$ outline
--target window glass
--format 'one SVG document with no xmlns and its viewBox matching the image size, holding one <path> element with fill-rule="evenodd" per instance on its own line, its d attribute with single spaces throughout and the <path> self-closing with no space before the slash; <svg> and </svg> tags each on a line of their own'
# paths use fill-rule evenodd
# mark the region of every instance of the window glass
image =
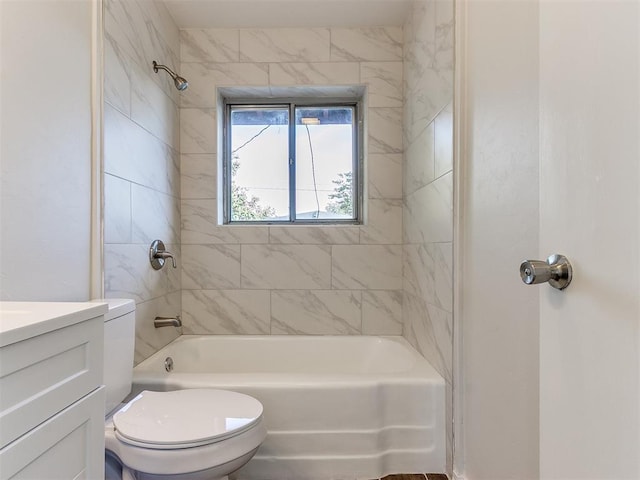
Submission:
<svg viewBox="0 0 640 480">
<path fill-rule="evenodd" d="M 293 103 L 263 105 L 228 105 L 225 129 L 225 223 L 236 222 L 357 223 L 360 210 L 359 205 L 357 148 L 356 105 L 297 105 Z"/>
<path fill-rule="evenodd" d="M 353 178 L 354 159 L 353 126 L 353 107 L 330 107 L 324 108 L 298 107 L 296 113 L 296 219 L 354 219 L 354 201 Z"/>
<path fill-rule="evenodd" d="M 231 126 L 230 130 L 231 214 L 231 221 L 272 221 L 280 219 L 289 220 L 289 112 L 288 108 L 235 108 L 231 110 L 230 120 Z"/>
</svg>

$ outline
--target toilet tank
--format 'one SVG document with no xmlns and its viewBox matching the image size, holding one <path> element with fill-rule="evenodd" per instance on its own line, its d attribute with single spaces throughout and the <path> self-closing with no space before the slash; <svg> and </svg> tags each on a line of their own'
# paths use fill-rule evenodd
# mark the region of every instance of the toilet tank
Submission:
<svg viewBox="0 0 640 480">
<path fill-rule="evenodd" d="M 106 395 L 105 414 L 107 414 L 120 404 L 131 391 L 133 370 L 135 334 L 135 301 L 128 299 L 104 299 L 108 304 L 108 311 L 105 315 L 104 330 L 104 383 L 106 387 Z"/>
</svg>

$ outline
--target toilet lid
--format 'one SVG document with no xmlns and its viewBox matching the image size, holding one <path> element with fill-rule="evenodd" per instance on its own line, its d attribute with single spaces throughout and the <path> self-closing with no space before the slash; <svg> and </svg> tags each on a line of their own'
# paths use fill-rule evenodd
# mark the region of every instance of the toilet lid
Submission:
<svg viewBox="0 0 640 480">
<path fill-rule="evenodd" d="M 262 404 L 254 398 L 240 393 L 221 390 L 205 389 L 188 389 L 166 392 L 144 391 L 128 403 L 113 416 L 116 435 L 121 441 L 133 445 L 158 449 L 186 448 L 214 443 L 239 434 L 251 428 L 261 420 L 263 409 Z"/>
</svg>

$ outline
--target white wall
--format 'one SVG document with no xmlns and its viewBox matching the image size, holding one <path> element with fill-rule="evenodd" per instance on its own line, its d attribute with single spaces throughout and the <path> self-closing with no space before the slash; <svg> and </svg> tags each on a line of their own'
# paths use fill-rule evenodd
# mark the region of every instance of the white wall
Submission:
<svg viewBox="0 0 640 480">
<path fill-rule="evenodd" d="M 458 335 L 462 351 L 461 376 L 454 387 L 463 398 L 457 420 L 462 422 L 456 442 L 464 457 L 456 458 L 456 470 L 473 480 L 528 479 L 538 478 L 538 290 L 524 285 L 519 278 L 518 269 L 520 261 L 538 255 L 538 18 L 537 1 L 470 1 L 458 5 L 459 25 L 466 21 L 462 44 L 458 48 L 463 85 L 461 101 L 466 110 L 461 112 L 462 140 L 461 164 L 462 208 L 461 228 L 462 254 L 459 277 L 461 297 Z"/>
<path fill-rule="evenodd" d="M 0 90 L 0 159 L 2 171 L 0 217 L 0 300 L 78 301 L 87 300 L 90 294 L 91 170 L 91 134 L 92 2 L 64 1 L 1 1 L 0 6 L 0 55 L 1 67 Z"/>
</svg>

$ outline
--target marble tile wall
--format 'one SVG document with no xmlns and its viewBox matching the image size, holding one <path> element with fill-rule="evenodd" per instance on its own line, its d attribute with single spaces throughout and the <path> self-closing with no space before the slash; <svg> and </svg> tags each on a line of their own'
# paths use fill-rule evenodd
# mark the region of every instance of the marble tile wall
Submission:
<svg viewBox="0 0 640 480">
<path fill-rule="evenodd" d="M 404 28 L 404 156 L 403 239 L 403 335 L 423 354 L 445 379 L 447 383 L 448 467 L 450 475 L 452 468 L 452 417 L 453 308 L 453 124 L 454 0 L 416 0 Z"/>
<path fill-rule="evenodd" d="M 181 74 L 189 80 L 190 87 L 180 98 L 181 129 L 182 299 L 184 333 L 207 334 L 402 334 L 403 244 L 402 224 L 403 196 L 403 27 L 367 28 L 187 29 L 180 31 Z M 223 226 L 218 224 L 217 159 L 217 87 L 268 87 L 273 94 L 291 94 L 290 86 L 323 92 L 316 87 L 346 86 L 366 85 L 366 224 L 359 226 Z"/>
<path fill-rule="evenodd" d="M 169 251 L 181 258 L 180 237 L 180 219 L 179 94 L 168 75 L 153 73 L 152 60 L 175 68 L 179 67 L 179 31 L 163 5 L 149 0 L 105 0 L 104 157 L 104 268 L 105 297 L 133 298 L 137 306 L 135 363 L 141 361 L 178 336 L 180 332 L 174 328 L 154 329 L 152 320 L 158 315 L 168 316 L 181 313 L 181 272 L 167 266 L 159 271 L 152 270 L 148 258 L 148 248 L 153 239 L 163 239 Z"/>
</svg>

